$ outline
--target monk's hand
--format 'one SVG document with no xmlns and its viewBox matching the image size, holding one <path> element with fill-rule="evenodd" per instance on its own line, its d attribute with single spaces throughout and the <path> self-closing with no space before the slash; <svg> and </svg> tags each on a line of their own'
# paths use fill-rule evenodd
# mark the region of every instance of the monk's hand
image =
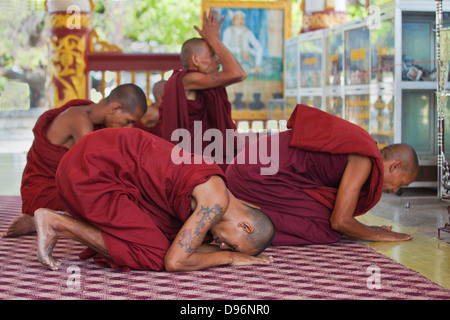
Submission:
<svg viewBox="0 0 450 320">
<path fill-rule="evenodd" d="M 199 35 L 207 41 L 211 40 L 215 38 L 220 40 L 220 26 L 224 18 L 223 14 L 220 19 L 217 21 L 217 11 L 215 11 L 211 8 L 210 7 L 209 14 L 208 16 L 204 10 L 203 14 L 203 24 L 202 29 L 201 29 L 194 25 L 194 29 L 199 33 Z"/>
<path fill-rule="evenodd" d="M 394 242 L 397 241 L 408 241 L 413 239 L 414 237 L 411 235 L 403 233 L 396 232 L 389 230 L 383 229 L 385 230 L 380 230 L 380 238 L 378 241 Z"/>
<path fill-rule="evenodd" d="M 232 256 L 233 260 L 231 264 L 230 265 L 235 266 L 239 266 L 260 265 L 265 265 L 269 264 L 273 262 L 273 258 L 270 256 L 263 255 L 253 256 L 237 252 L 232 252 Z"/>
</svg>

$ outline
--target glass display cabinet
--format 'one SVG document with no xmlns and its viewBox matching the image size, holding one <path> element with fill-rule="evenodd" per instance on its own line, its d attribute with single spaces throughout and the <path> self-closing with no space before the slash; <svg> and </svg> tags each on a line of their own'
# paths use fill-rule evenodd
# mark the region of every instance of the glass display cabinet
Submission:
<svg viewBox="0 0 450 320">
<path fill-rule="evenodd" d="M 418 153 L 420 164 L 419 176 L 411 187 L 436 186 L 436 141 L 437 137 L 436 112 L 436 94 L 437 84 L 435 18 L 436 8 L 435 1 L 425 0 L 392 0 L 378 7 L 377 16 L 347 22 L 335 27 L 298 35 L 286 41 L 286 57 L 289 64 L 285 69 L 285 94 L 287 118 L 297 102 L 310 105 L 358 124 L 369 132 L 378 143 L 380 148 L 393 143 L 407 143 L 412 145 Z M 446 158 L 450 158 L 450 101 L 447 107 L 444 137 Z M 450 26 L 450 0 L 443 2 L 444 9 L 444 26 Z M 295 82 L 291 77 L 299 77 Z"/>
</svg>

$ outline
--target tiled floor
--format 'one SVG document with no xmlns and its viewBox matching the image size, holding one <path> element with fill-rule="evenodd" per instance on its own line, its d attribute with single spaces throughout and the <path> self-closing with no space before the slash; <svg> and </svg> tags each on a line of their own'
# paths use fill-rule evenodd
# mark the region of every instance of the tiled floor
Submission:
<svg viewBox="0 0 450 320">
<path fill-rule="evenodd" d="M 360 221 L 369 225 L 392 225 L 394 230 L 414 235 L 414 240 L 401 243 L 388 243 L 384 242 L 376 243 L 367 242 L 369 246 L 399 262 L 409 268 L 415 270 L 430 279 L 446 288 L 450 288 L 450 233 L 441 233 L 442 240 L 437 239 L 437 228 L 445 225 L 449 220 L 449 215 L 446 208 L 450 203 L 438 202 L 435 190 L 425 189 L 406 189 L 402 196 L 390 195 L 383 195 L 381 200 L 370 213 L 359 217 Z M 15 152 L 3 152 L 0 145 L 0 195 L 19 195 L 21 175 L 26 162 L 26 151 L 31 143 L 28 139 L 14 141 L 14 139 L 0 139 L 0 143 L 4 146 L 9 143 L 8 149 Z M 405 204 L 409 202 L 409 209 Z"/>
</svg>

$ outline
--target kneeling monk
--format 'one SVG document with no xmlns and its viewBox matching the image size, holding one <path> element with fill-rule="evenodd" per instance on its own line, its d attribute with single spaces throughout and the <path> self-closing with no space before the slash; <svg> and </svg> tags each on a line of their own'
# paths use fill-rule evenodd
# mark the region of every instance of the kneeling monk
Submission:
<svg viewBox="0 0 450 320">
<path fill-rule="evenodd" d="M 56 269 L 58 265 L 51 253 L 59 237 L 67 237 L 87 245 L 88 249 L 81 253 L 80 258 L 85 259 L 93 257 L 96 264 L 123 270 L 165 270 L 169 271 L 196 270 L 222 265 L 246 265 L 271 262 L 269 257 L 257 257 L 270 243 L 274 234 L 273 224 L 264 213 L 237 200 L 227 189 L 221 169 L 215 164 L 208 164 L 196 158 L 195 164 L 177 164 L 172 161 L 173 153 L 184 152 L 181 148 L 153 135 L 136 128 L 126 129 L 104 129 L 91 133 L 78 142 L 63 158 L 57 171 L 56 182 L 61 199 L 69 215 L 48 209 L 37 209 L 35 216 L 38 239 L 38 260 L 50 269 Z M 184 157 L 202 157 L 184 153 Z M 206 240 L 217 245 L 203 244 Z"/>
<path fill-rule="evenodd" d="M 42 114 L 37 121 L 33 129 L 34 141 L 27 155 L 27 163 L 23 173 L 21 186 L 22 208 L 22 215 L 14 219 L 2 237 L 15 237 L 35 232 L 34 213 L 38 208 L 47 207 L 59 210 L 64 210 L 56 190 L 55 178 L 56 170 L 61 159 L 68 150 L 84 135 L 96 129 L 106 127 L 129 127 L 143 116 L 147 109 L 147 103 L 145 93 L 137 86 L 133 84 L 123 84 L 112 90 L 109 96 L 96 103 L 89 100 L 72 100 L 61 107 L 49 110 Z"/>
<path fill-rule="evenodd" d="M 288 123 L 288 127 L 293 129 L 278 134 L 260 138 L 254 143 L 266 145 L 272 143 L 280 145 L 266 149 L 278 151 L 279 162 L 260 157 L 257 164 L 239 164 L 237 160 L 227 168 L 226 175 L 230 191 L 240 199 L 260 207 L 273 221 L 277 231 L 273 244 L 278 245 L 322 244 L 339 241 L 343 235 L 358 239 L 374 241 L 399 241 L 410 240 L 412 236 L 391 231 L 391 227 L 379 227 L 365 226 L 354 218 L 368 211 L 380 200 L 382 192 L 394 192 L 414 181 L 418 171 L 418 160 L 415 151 L 409 146 L 402 144 L 388 146 L 380 152 L 375 141 L 364 129 L 347 121 L 314 108 L 298 104 Z M 274 175 L 261 175 L 261 169 L 270 166 L 278 169 Z M 244 150 L 248 160 L 250 150 L 257 150 L 254 145 L 249 145 Z M 271 159 L 277 158 L 272 154 Z"/>
</svg>

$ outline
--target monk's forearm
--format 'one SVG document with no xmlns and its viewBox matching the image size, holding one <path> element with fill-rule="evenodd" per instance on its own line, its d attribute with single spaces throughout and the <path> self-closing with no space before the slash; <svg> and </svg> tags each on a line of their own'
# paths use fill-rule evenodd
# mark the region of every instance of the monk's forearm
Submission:
<svg viewBox="0 0 450 320">
<path fill-rule="evenodd" d="M 178 259 L 175 262 L 173 258 L 165 261 L 165 267 L 166 271 L 172 272 L 189 271 L 194 271 L 201 270 L 213 267 L 225 265 L 229 265 L 233 263 L 233 252 L 229 251 L 206 252 L 202 252 L 196 251 L 189 256 L 183 259 Z"/>
<path fill-rule="evenodd" d="M 234 56 L 218 38 L 214 38 L 210 39 L 205 39 L 211 47 L 214 52 L 216 53 L 219 58 L 222 65 L 222 72 L 227 72 L 233 73 L 237 81 L 242 81 L 246 78 L 247 74 L 246 73 L 240 64 Z"/>
</svg>

